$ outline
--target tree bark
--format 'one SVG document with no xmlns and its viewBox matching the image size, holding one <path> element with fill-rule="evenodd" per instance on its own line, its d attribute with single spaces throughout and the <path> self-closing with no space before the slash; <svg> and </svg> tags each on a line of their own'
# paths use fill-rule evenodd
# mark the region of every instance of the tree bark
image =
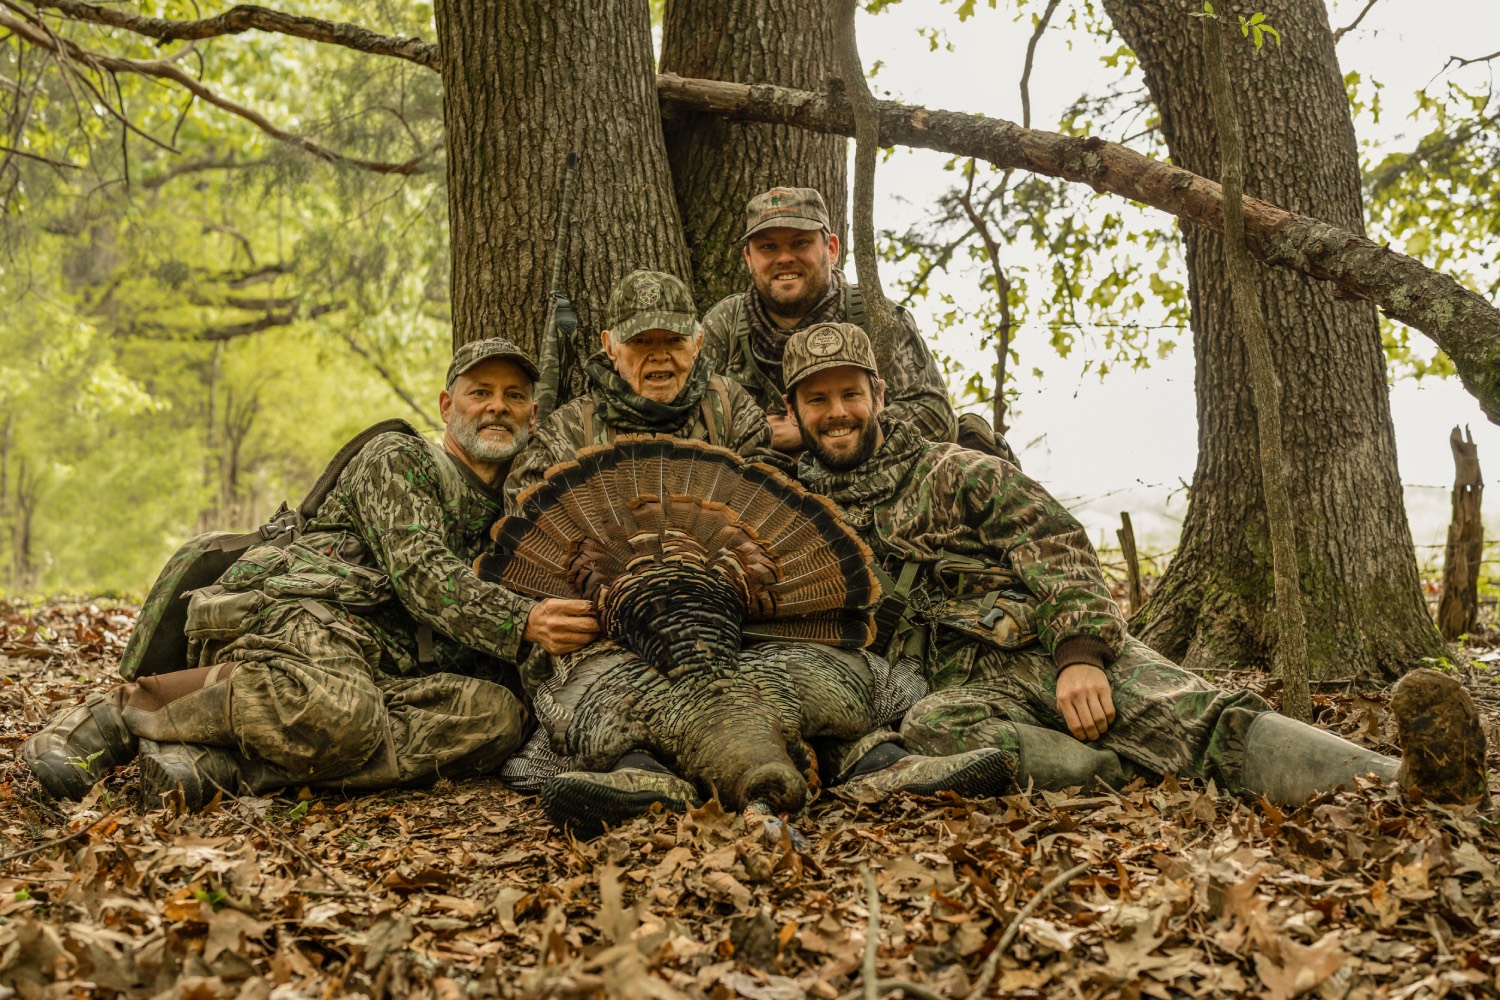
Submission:
<svg viewBox="0 0 1500 1000">
<path fill-rule="evenodd" d="M 1441 648 L 1422 599 L 1399 480 L 1376 315 L 1370 303 L 1336 300 L 1329 289 L 1297 274 L 1267 268 L 1254 275 L 1283 388 L 1284 443 L 1299 525 L 1298 550 L 1309 629 L 1309 658 L 1312 678 L 1393 678 Z M 1194 327 L 1200 453 L 1179 551 L 1135 624 L 1141 638 L 1190 667 L 1268 664 L 1275 637 L 1271 559 L 1249 375 L 1219 234 L 1184 226 Z M 1247 133 L 1246 186 L 1261 196 L 1362 236 L 1361 194 L 1354 134 L 1326 14 L 1314 0 L 1278 0 L 1262 7 L 1287 42 L 1257 54 L 1247 42 L 1225 53 L 1238 87 L 1236 109 Z M 1220 172 L 1217 138 L 1194 25 L 1182 0 L 1106 0 L 1105 8 L 1141 62 L 1174 163 L 1203 176 Z"/>
<path fill-rule="evenodd" d="M 559 197 L 557 185 L 566 153 L 576 149 L 581 157 L 573 225 L 563 274 L 580 317 L 580 346 L 595 350 L 611 286 L 633 268 L 647 268 L 685 276 L 691 272 L 673 193 L 656 94 L 647 0 L 558 0 L 544 4 L 516 0 L 476 3 L 441 0 L 436 7 L 444 86 L 451 254 L 462 265 L 451 268 L 454 345 L 501 334 L 534 351 L 545 320 L 550 259 Z"/>
<path fill-rule="evenodd" d="M 1295 202 L 1291 211 L 1265 200 L 1247 196 L 1244 202 L 1248 247 L 1259 260 L 1336 284 L 1343 294 L 1376 303 L 1390 316 L 1426 334 L 1452 359 L 1462 382 L 1493 422 L 1500 423 L 1500 309 L 1450 277 L 1362 236 L 1362 225 L 1353 229 L 1309 215 Z M 995 165 L 1066 179 L 1152 206 L 1211 232 L 1223 232 L 1221 185 L 1184 168 L 1157 161 L 1125 147 L 1093 137 L 1073 137 L 1023 127 L 1005 120 L 882 101 L 880 135 L 887 145 L 930 149 L 982 159 Z M 853 135 L 853 119 L 846 99 L 771 86 L 682 79 L 665 73 L 658 78 L 658 89 L 666 106 L 715 113 L 738 120 L 795 124 L 811 130 Z"/>
<path fill-rule="evenodd" d="M 674 185 L 691 258 L 694 294 L 700 313 L 748 284 L 738 240 L 744 228 L 744 206 L 752 196 L 775 186 L 814 187 L 825 196 L 835 234 L 844 234 L 847 196 L 847 140 L 790 126 L 734 122 L 712 114 L 684 111 L 667 117 L 665 134 Z M 829 77 L 836 75 L 832 26 L 824 0 L 670 0 L 666 6 L 661 63 L 664 71 L 681 75 L 753 84 L 770 83 L 812 91 L 827 90 Z M 795 45 L 773 43 L 795 37 Z"/>
</svg>

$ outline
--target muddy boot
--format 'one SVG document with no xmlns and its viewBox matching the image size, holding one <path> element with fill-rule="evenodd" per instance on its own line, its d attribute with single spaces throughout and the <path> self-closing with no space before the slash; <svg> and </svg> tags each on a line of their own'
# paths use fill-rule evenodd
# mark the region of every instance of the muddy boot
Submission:
<svg viewBox="0 0 1500 1000">
<path fill-rule="evenodd" d="M 246 760 L 235 751 L 220 747 L 181 743 L 160 743 L 144 738 L 140 741 L 139 763 L 144 807 L 150 809 L 159 808 L 171 792 L 181 790 L 184 808 L 195 811 L 208 804 L 221 790 L 228 794 L 258 794 L 285 786 L 288 782 L 285 775 L 268 765 Z"/>
<path fill-rule="evenodd" d="M 237 746 L 230 723 L 230 687 L 227 682 L 239 663 L 230 662 L 209 667 L 179 671 L 143 678 L 131 686 L 123 710 L 123 718 L 130 731 L 140 737 L 162 743 L 187 743 L 226 747 Z"/>
<path fill-rule="evenodd" d="M 1055 791 L 1075 787 L 1090 791 L 1100 788 L 1120 789 L 1135 775 L 1135 768 L 1110 751 L 1094 748 L 1076 739 L 1069 733 L 1013 722 L 1017 738 L 1019 763 L 1014 776 L 1016 786 L 1021 789 L 1032 788 Z"/>
<path fill-rule="evenodd" d="M 1240 790 L 1269 800 L 1279 805 L 1298 806 L 1315 794 L 1353 786 L 1356 775 L 1373 774 L 1389 782 L 1395 780 L 1400 762 L 1393 758 L 1365 749 L 1326 731 L 1268 711 L 1257 716 L 1248 729 L 1245 739 Z"/>
<path fill-rule="evenodd" d="M 541 792 L 541 803 L 548 817 L 561 829 L 571 829 L 576 836 L 587 838 L 602 833 L 606 825 L 613 826 L 648 812 L 656 805 L 680 813 L 698 801 L 692 784 L 673 774 L 648 754 L 636 751 L 627 754 L 608 772 L 569 771 L 558 774 L 547 781 Z"/>
<path fill-rule="evenodd" d="M 870 751 L 852 768 L 850 776 L 841 781 L 833 790 L 840 796 L 867 803 L 879 801 L 894 793 L 931 796 L 946 791 L 968 797 L 1002 795 L 1014 789 L 1013 774 L 1000 750 L 983 748 L 943 757 L 910 754 L 895 743 L 883 743 Z"/>
<path fill-rule="evenodd" d="M 135 758 L 138 748 L 136 736 L 128 730 L 121 710 L 129 684 L 107 692 L 89 695 L 81 705 L 59 713 L 22 746 L 22 757 L 43 787 L 53 796 L 60 799 L 79 799 L 112 768 L 126 764 Z"/>
<path fill-rule="evenodd" d="M 1470 696 L 1458 680 L 1435 670 L 1423 668 L 1410 672 L 1395 685 L 1390 707 L 1396 718 L 1403 755 L 1397 780 L 1408 802 L 1453 805 L 1490 805 L 1485 767 L 1486 739 Z"/>
</svg>

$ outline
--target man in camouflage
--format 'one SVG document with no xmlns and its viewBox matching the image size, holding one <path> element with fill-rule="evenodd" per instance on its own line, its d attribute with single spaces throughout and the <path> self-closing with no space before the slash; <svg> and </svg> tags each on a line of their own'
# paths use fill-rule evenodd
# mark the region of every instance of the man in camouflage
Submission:
<svg viewBox="0 0 1500 1000">
<path fill-rule="evenodd" d="M 221 789 L 260 792 L 292 784 L 363 791 L 478 773 L 497 767 L 521 742 L 527 712 L 516 695 L 515 662 L 530 644 L 561 654 L 592 641 L 599 627 L 585 601 L 527 599 L 477 577 L 471 567 L 502 507 L 501 483 L 532 429 L 534 364 L 517 346 L 498 338 L 469 343 L 455 352 L 438 404 L 447 430 L 440 446 L 410 434 L 384 433 L 371 439 L 347 465 L 306 531 L 293 542 L 252 547 L 212 587 L 193 593 L 186 612 L 191 664 L 98 694 L 52 721 L 27 743 L 22 754 L 47 789 L 59 797 L 79 797 L 106 769 L 140 756 L 145 798 L 152 805 L 174 788 L 195 808 Z"/>
<path fill-rule="evenodd" d="M 1092 777 L 1118 782 L 1123 762 L 1153 772 L 1213 777 L 1220 785 L 1293 805 L 1369 771 L 1400 784 L 1412 799 L 1484 802 L 1483 733 L 1461 684 L 1435 671 L 1416 671 L 1399 683 L 1393 702 L 1408 764 L 1363 749 L 1326 732 L 1277 715 L 1256 693 L 1219 690 L 1129 636 L 1083 528 L 1043 488 L 1003 460 L 926 440 L 884 411 L 873 352 L 862 330 L 847 324 L 822 324 L 795 334 L 783 354 L 788 403 L 806 446 L 798 471 L 804 485 L 837 501 L 895 583 L 887 590 L 900 601 L 901 650 L 920 662 L 932 692 L 909 709 L 900 730 L 909 747 L 934 755 L 997 747 L 1019 783 L 1037 776 L 1056 778 L 1056 742 L 1064 731 L 1098 749 Z"/>
<path fill-rule="evenodd" d="M 703 335 L 686 285 L 671 274 L 635 270 L 618 283 L 611 294 L 600 351 L 586 364 L 591 390 L 548 416 L 515 464 L 506 486 L 512 512 L 524 491 L 542 481 L 548 468 L 573 459 L 580 449 L 613 440 L 620 434 L 664 434 L 721 445 L 747 459 L 787 467 L 785 456 L 770 447 L 771 433 L 761 407 L 740 385 L 710 371 L 700 352 Z M 658 805 L 680 811 L 698 799 L 694 787 L 642 750 L 628 753 L 608 772 L 568 771 L 568 761 L 552 748 L 568 745 L 567 730 L 579 702 L 588 700 L 594 679 L 610 675 L 613 667 L 636 656 L 611 642 L 558 658 L 535 654 L 522 669 L 540 723 L 535 737 L 502 768 L 506 782 L 520 791 L 540 791 L 546 813 L 559 825 L 587 835 Z M 853 790 L 874 779 L 882 789 L 932 792 L 945 789 L 975 792 L 990 788 L 999 763 L 993 750 L 950 756 L 935 762 L 902 753 L 890 754 L 885 744 L 894 735 L 885 731 L 820 748 L 830 770 L 824 780 L 851 779 Z M 863 652 L 819 648 L 810 652 L 795 643 L 768 643 L 746 649 L 743 655 L 773 662 L 796 655 L 849 658 L 854 669 L 871 680 L 871 718 L 894 721 L 925 691 L 918 677 Z"/>
<path fill-rule="evenodd" d="M 784 407 L 783 353 L 789 338 L 797 331 L 820 322 L 843 321 L 864 325 L 864 307 L 859 291 L 835 266 L 841 249 L 821 194 L 814 189 L 777 187 L 749 200 L 743 254 L 752 283 L 748 289 L 719 301 L 704 317 L 705 350 L 715 369 L 747 387 L 767 413 L 776 449 L 793 454 L 802 448 L 800 434 Z M 913 428 L 920 436 L 933 441 L 956 441 L 959 428 L 942 376 L 909 311 L 897 307 L 901 333 L 894 346 L 894 364 L 888 387 L 888 409 L 893 419 Z M 1001 438 L 994 443 L 1010 461 L 1015 459 Z"/>
</svg>

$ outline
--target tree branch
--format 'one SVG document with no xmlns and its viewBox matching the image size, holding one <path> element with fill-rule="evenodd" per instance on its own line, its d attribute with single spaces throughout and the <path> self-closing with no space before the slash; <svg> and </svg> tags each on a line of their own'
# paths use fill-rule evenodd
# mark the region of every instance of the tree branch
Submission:
<svg viewBox="0 0 1500 1000">
<path fill-rule="evenodd" d="M 271 137 L 298 147 L 327 162 L 353 166 L 383 174 L 413 175 L 425 172 L 421 155 L 402 163 L 387 163 L 344 156 L 329 149 L 311 139 L 281 130 L 259 113 L 216 94 L 194 78 L 166 60 L 140 61 L 92 53 L 66 40 L 0 12 L 0 25 L 9 28 L 32 44 L 64 58 L 75 60 L 96 70 L 132 73 L 172 81 L 207 102 L 249 121 Z"/>
<path fill-rule="evenodd" d="M 38 9 L 55 9 L 69 18 L 121 28 L 153 39 L 160 45 L 179 40 L 193 41 L 254 30 L 283 34 L 341 46 L 373 54 L 403 59 L 432 70 L 439 69 L 438 45 L 420 39 L 385 36 L 356 25 L 287 14 L 252 5 L 239 5 L 218 16 L 192 21 L 178 21 L 142 16 L 78 0 L 34 0 Z"/>
<path fill-rule="evenodd" d="M 257 319 L 236 324 L 206 328 L 198 332 L 197 339 L 210 342 L 225 341 L 254 334 L 272 328 L 290 325 L 300 320 L 311 320 L 330 312 L 344 308 L 344 303 L 333 303 L 314 306 L 303 315 L 300 309 L 296 306 L 279 313 L 269 312 L 264 316 Z"/>
<path fill-rule="evenodd" d="M 352 351 L 369 363 L 380 377 L 384 380 L 404 403 L 431 428 L 437 431 L 443 431 L 443 425 L 434 419 L 410 394 L 395 378 L 391 372 L 347 332 L 343 332 L 341 336 Z"/>
<path fill-rule="evenodd" d="M 1368 0 L 1365 6 L 1350 24 L 1333 32 L 1333 42 L 1336 45 L 1346 33 L 1355 29 L 1379 0 Z"/>
<path fill-rule="evenodd" d="M 1473 64 L 1490 62 L 1500 57 L 1500 51 L 1485 56 L 1465 59 L 1461 57 L 1455 56 L 1450 57 L 1444 67 L 1445 71 L 1450 66 L 1456 65 L 1459 68 Z"/>
<path fill-rule="evenodd" d="M 231 157 L 224 159 L 205 157 L 177 164 L 161 175 L 136 181 L 136 186 L 149 190 L 159 189 L 168 183 L 180 177 L 197 173 L 218 170 L 234 170 L 264 166 L 267 161 L 261 160 L 237 160 Z"/>
<path fill-rule="evenodd" d="M 1450 277 L 1357 234 L 1251 197 L 1243 202 L 1250 253 L 1262 261 L 1335 283 L 1348 295 L 1374 302 L 1393 318 L 1422 331 L 1451 357 L 1466 389 L 1477 398 L 1489 419 L 1500 424 L 1500 310 Z M 881 137 L 883 143 L 933 149 L 1071 181 L 1148 205 L 1215 232 L 1223 233 L 1223 196 L 1220 184 L 1096 137 L 1075 137 L 1025 128 L 1009 121 L 881 101 Z M 854 123 L 847 102 L 808 92 L 772 86 L 683 79 L 672 74 L 658 75 L 658 92 L 663 103 L 683 110 L 715 114 L 728 119 L 792 125 L 823 133 L 851 135 Z"/>
</svg>

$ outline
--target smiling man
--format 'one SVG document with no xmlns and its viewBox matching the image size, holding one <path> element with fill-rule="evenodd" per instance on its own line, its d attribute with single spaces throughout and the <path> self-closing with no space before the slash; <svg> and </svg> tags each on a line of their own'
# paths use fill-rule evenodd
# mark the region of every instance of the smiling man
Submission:
<svg viewBox="0 0 1500 1000">
<path fill-rule="evenodd" d="M 200 807 L 219 790 L 262 792 L 294 784 L 361 792 L 490 771 L 521 743 L 526 720 L 515 663 L 533 643 L 555 654 L 576 650 L 595 638 L 599 626 L 583 600 L 531 600 L 479 579 L 471 568 L 503 506 L 501 487 L 514 455 L 527 443 L 536 414 L 531 391 L 537 369 L 525 353 L 507 340 L 495 338 L 465 344 L 455 352 L 438 402 L 447 429 L 441 446 L 411 433 L 385 432 L 370 438 L 349 461 L 300 538 L 282 537 L 250 548 L 209 588 L 194 592 L 186 610 L 190 663 L 93 696 L 57 717 L 24 745 L 23 756 L 45 788 L 58 797 L 78 798 L 107 770 L 138 757 L 147 804 L 180 787 L 187 806 Z"/>
<path fill-rule="evenodd" d="M 863 326 L 866 316 L 858 287 L 848 283 L 836 266 L 840 252 L 839 236 L 832 233 L 824 200 L 814 188 L 777 187 L 749 199 L 743 253 L 751 281 L 749 290 L 722 299 L 704 316 L 705 349 L 715 368 L 746 387 L 767 412 L 776 449 L 793 454 L 801 448 L 801 436 L 784 407 L 783 352 L 792 334 L 820 322 L 841 321 Z M 902 333 L 894 346 L 895 365 L 889 379 L 887 404 L 894 418 L 913 427 L 924 438 L 937 441 L 955 441 L 959 427 L 938 366 L 908 310 L 897 308 Z"/>
<path fill-rule="evenodd" d="M 1094 775 L 1115 784 L 1123 762 L 1154 773 L 1211 777 L 1221 786 L 1292 805 L 1370 772 L 1398 783 L 1410 799 L 1465 804 L 1486 802 L 1483 732 L 1470 699 L 1457 680 L 1431 670 L 1414 670 L 1397 685 L 1392 702 L 1405 754 L 1404 763 L 1277 714 L 1251 690 L 1223 691 L 1164 658 L 1128 634 L 1086 534 L 1077 521 L 1036 482 L 1000 458 L 926 440 L 882 406 L 879 377 L 868 337 L 850 324 L 822 324 L 793 335 L 785 350 L 787 401 L 806 445 L 797 476 L 807 487 L 836 501 L 892 581 L 886 592 L 907 592 L 902 623 L 912 630 L 901 651 L 919 661 L 931 692 L 908 710 L 900 731 L 907 747 L 925 754 L 954 754 L 992 746 L 1006 755 L 1015 784 L 1050 784 L 1080 756 L 1057 743 L 1068 732 L 1098 757 Z"/>
</svg>

